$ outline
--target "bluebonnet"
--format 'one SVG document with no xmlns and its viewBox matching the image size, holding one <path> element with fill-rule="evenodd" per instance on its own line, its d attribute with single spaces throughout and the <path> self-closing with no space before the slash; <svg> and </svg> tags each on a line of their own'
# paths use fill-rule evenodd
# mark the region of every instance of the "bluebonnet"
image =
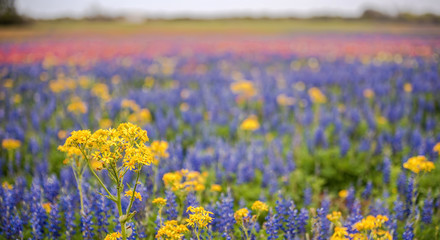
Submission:
<svg viewBox="0 0 440 240">
<path fill-rule="evenodd" d="M 178 214 L 177 209 L 176 197 L 172 191 L 167 190 L 166 193 L 167 204 L 166 204 L 165 208 L 165 212 L 167 216 L 167 220 L 170 220 L 177 219 Z"/>
<path fill-rule="evenodd" d="M 361 213 L 361 205 L 359 201 L 359 200 L 356 199 L 351 209 L 350 208 L 350 213 L 347 219 L 344 224 L 344 225 L 347 229 L 348 233 L 355 233 L 356 230 L 352 228 L 353 225 L 358 222 L 362 220 L 363 217 Z"/>
<path fill-rule="evenodd" d="M 108 220 L 110 216 L 109 212 L 110 212 L 109 206 L 113 203 L 107 198 L 103 196 L 96 193 L 94 193 L 93 196 L 94 200 L 92 204 L 92 210 L 96 219 L 97 232 L 100 237 L 105 236 L 108 232 L 107 228 L 109 224 Z"/>
<path fill-rule="evenodd" d="M 267 239 L 276 239 L 278 238 L 279 224 L 281 224 L 277 221 L 276 216 L 278 214 L 274 214 L 270 211 L 266 218 L 266 222 L 265 224 L 266 228 L 266 232 L 268 235 Z"/>
<path fill-rule="evenodd" d="M 66 231 L 65 233 L 66 239 L 71 239 L 72 237 L 75 233 L 75 226 L 76 228 L 75 219 L 75 208 L 73 203 L 72 202 L 72 198 L 70 194 L 66 193 L 64 189 L 62 190 L 64 194 L 61 194 L 60 205 L 62 211 L 64 215 L 64 218 Z"/>
<path fill-rule="evenodd" d="M 390 182 L 391 166 L 391 162 L 389 158 L 385 156 L 382 167 L 383 181 L 385 184 L 389 184 Z"/>
<path fill-rule="evenodd" d="M 350 186 L 348 190 L 348 194 L 346 198 L 346 205 L 348 209 L 351 209 L 352 208 L 355 201 L 355 190 L 353 186 Z"/>
<path fill-rule="evenodd" d="M 295 219 L 297 230 L 298 235 L 305 234 L 306 230 L 307 223 L 309 218 L 309 213 L 307 209 L 306 208 L 302 208 L 298 214 L 296 215 Z"/>
<path fill-rule="evenodd" d="M 54 203 L 55 199 L 58 195 L 59 194 L 60 186 L 59 182 L 56 176 L 52 175 L 44 181 L 44 186 L 43 184 L 45 197 L 49 202 Z"/>
<path fill-rule="evenodd" d="M 395 216 L 396 219 L 401 221 L 404 220 L 405 214 L 406 214 L 405 212 L 404 203 L 401 201 L 400 200 L 399 196 L 393 204 L 393 209 Z"/>
<path fill-rule="evenodd" d="M 362 198 L 365 199 L 369 199 L 371 195 L 373 186 L 371 181 L 368 181 L 368 182 L 363 192 L 362 193 Z"/>
<path fill-rule="evenodd" d="M 402 236 L 403 240 L 413 240 L 415 235 L 414 234 L 413 223 L 408 221 L 405 226 L 405 228 L 404 232 Z"/>
<path fill-rule="evenodd" d="M 431 196 L 431 193 L 429 193 L 427 197 L 424 201 L 424 204 L 422 212 L 422 222 L 426 223 L 424 224 L 428 224 L 432 223 L 432 218 L 434 210 L 433 207 L 433 200 Z"/>
<path fill-rule="evenodd" d="M 214 230 L 221 232 L 223 237 L 225 237 L 229 236 L 229 233 L 232 229 L 235 223 L 233 205 L 234 202 L 229 192 L 228 193 L 227 195 L 222 195 L 220 198 L 220 202 L 217 202 L 216 205 L 217 212 L 214 218 L 215 219 L 219 219 L 216 225 L 214 225 Z"/>
<path fill-rule="evenodd" d="M 407 187 L 407 180 L 406 176 L 404 172 L 402 172 L 401 174 L 400 172 L 397 182 L 397 188 L 399 193 L 404 196 L 406 195 Z"/>
<path fill-rule="evenodd" d="M 328 238 L 330 236 L 328 236 L 330 228 L 330 224 L 331 222 L 326 217 L 329 212 L 328 207 L 324 206 L 325 207 L 318 208 L 317 211 L 317 220 L 319 223 L 319 229 L 318 227 L 319 234 L 318 239 L 323 240 Z"/>
<path fill-rule="evenodd" d="M 297 227 L 296 219 L 298 214 L 298 210 L 296 209 L 294 204 L 293 201 L 291 201 L 287 213 L 288 216 L 286 220 L 286 238 L 289 239 L 294 239 L 295 235 L 296 235 Z"/>
<path fill-rule="evenodd" d="M 306 206 L 306 207 L 310 205 L 312 200 L 312 190 L 308 185 L 304 190 L 304 206 Z"/>
<path fill-rule="evenodd" d="M 91 207 L 89 202 L 88 202 L 87 198 L 84 198 L 84 212 L 85 213 L 81 214 L 81 228 L 83 239 L 87 240 L 91 240 L 94 239 L 94 235 L 93 216 L 90 210 Z"/>
<path fill-rule="evenodd" d="M 49 227 L 49 232 L 52 239 L 57 239 L 61 236 L 60 232 L 61 228 L 60 224 L 61 225 L 59 209 L 58 204 L 52 204 L 50 213 L 49 222 L 50 222 Z"/>
<path fill-rule="evenodd" d="M 417 194 L 415 187 L 417 186 L 414 186 L 415 182 L 414 176 L 411 176 L 408 180 L 408 184 L 406 190 L 406 208 L 405 210 L 406 216 L 410 216 L 412 214 L 416 214 L 412 212 L 415 202 L 413 202 L 413 199 Z"/>
<path fill-rule="evenodd" d="M 47 215 L 45 210 L 39 202 L 37 202 L 31 205 L 31 207 L 32 216 L 31 217 L 31 222 L 32 234 L 34 239 L 43 239 L 45 236 L 45 230 L 47 227 Z"/>
</svg>

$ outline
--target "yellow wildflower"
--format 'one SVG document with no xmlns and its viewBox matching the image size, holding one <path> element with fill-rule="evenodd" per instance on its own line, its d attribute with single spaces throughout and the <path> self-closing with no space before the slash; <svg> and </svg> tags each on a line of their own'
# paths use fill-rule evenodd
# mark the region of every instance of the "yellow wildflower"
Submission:
<svg viewBox="0 0 440 240">
<path fill-rule="evenodd" d="M 189 219 L 186 220 L 187 224 L 187 226 L 189 226 L 193 228 L 197 228 L 199 230 L 204 229 L 202 228 L 207 228 L 208 224 L 212 222 L 213 218 L 209 215 L 214 213 L 207 211 L 202 207 L 195 207 L 190 206 L 189 208 L 188 206 L 187 212 L 191 212 L 191 214 L 189 214 Z"/>
<path fill-rule="evenodd" d="M 404 91 L 408 93 L 412 92 L 413 88 L 411 84 L 409 83 L 405 83 L 404 86 Z"/>
<path fill-rule="evenodd" d="M 260 128 L 260 125 L 256 116 L 255 115 L 251 115 L 242 122 L 239 128 L 243 130 L 254 131 Z"/>
<path fill-rule="evenodd" d="M 91 160 L 91 165 L 92 167 L 95 171 L 99 171 L 103 169 L 103 163 L 99 161 L 93 160 L 92 162 Z"/>
<path fill-rule="evenodd" d="M 71 134 L 71 136 L 67 138 L 64 145 L 59 147 L 59 150 L 64 152 L 68 152 L 70 149 L 71 148 L 75 148 L 79 149 L 81 147 L 78 145 L 82 145 L 84 146 L 88 141 L 91 136 L 91 134 L 90 130 L 81 130 L 77 131 L 73 131 Z"/>
<path fill-rule="evenodd" d="M 257 212 L 258 214 L 262 212 L 267 212 L 269 209 L 268 205 L 266 203 L 259 201 L 255 201 L 252 206 L 251 208 L 252 210 Z"/>
<path fill-rule="evenodd" d="M 168 142 L 164 141 L 153 141 L 150 146 L 150 149 L 153 155 L 153 163 L 157 166 L 159 162 L 159 158 L 167 158 L 169 157 L 169 153 L 167 152 L 168 146 Z"/>
<path fill-rule="evenodd" d="M 334 232 L 330 239 L 331 240 L 342 240 L 349 239 L 348 236 L 347 228 L 343 227 L 335 227 Z"/>
<path fill-rule="evenodd" d="M 364 97 L 367 98 L 373 98 L 374 96 L 375 95 L 373 90 L 368 88 L 364 90 L 363 93 Z"/>
<path fill-rule="evenodd" d="M 332 222 L 336 222 L 339 221 L 340 217 L 341 219 L 341 212 L 337 211 L 334 211 L 330 214 L 329 214 L 326 216 L 328 220 Z"/>
<path fill-rule="evenodd" d="M 3 84 L 4 87 L 7 88 L 12 88 L 13 87 L 13 83 L 14 83 L 12 79 L 6 79 L 4 83 Z"/>
<path fill-rule="evenodd" d="M 327 100 L 326 96 L 322 93 L 320 89 L 315 87 L 313 87 L 308 90 L 308 93 L 311 99 L 314 103 L 326 103 L 327 101 Z"/>
<path fill-rule="evenodd" d="M 100 98 L 105 101 L 109 100 L 110 98 L 108 87 L 106 84 L 102 83 L 97 83 L 91 90 L 92 94 Z"/>
<path fill-rule="evenodd" d="M 237 94 L 243 95 L 245 97 L 251 97 L 255 95 L 256 95 L 257 91 L 252 82 L 248 81 L 239 81 L 231 84 L 230 87 L 231 91 Z"/>
<path fill-rule="evenodd" d="M 107 235 L 104 240 L 119 240 L 117 239 L 122 238 L 122 236 L 120 232 L 112 232 L 114 233 L 107 234 Z"/>
<path fill-rule="evenodd" d="M 135 192 L 134 195 L 134 197 L 140 201 L 142 201 L 142 197 L 140 193 L 139 192 Z M 125 196 L 126 196 L 131 198 L 133 194 L 133 191 L 131 190 L 129 190 L 125 192 Z"/>
<path fill-rule="evenodd" d="M 49 203 L 43 203 L 42 206 L 46 212 L 47 213 L 49 214 L 51 210 L 51 204 Z"/>
<path fill-rule="evenodd" d="M 341 190 L 338 194 L 340 198 L 344 198 L 345 199 L 348 195 L 348 191 L 346 190 Z"/>
<path fill-rule="evenodd" d="M 166 205 L 167 201 L 168 200 L 160 197 L 155 199 L 151 202 L 154 204 L 160 207 L 162 207 Z"/>
<path fill-rule="evenodd" d="M 13 188 L 11 184 L 10 184 L 6 181 L 5 180 L 2 184 L 2 186 L 4 189 L 11 190 Z"/>
<path fill-rule="evenodd" d="M 137 105 L 135 101 L 126 99 L 124 99 L 123 101 L 122 99 L 121 106 L 123 108 L 128 108 L 134 111 L 138 111 L 140 109 L 139 105 Z"/>
<path fill-rule="evenodd" d="M 415 173 L 417 174 L 420 172 L 429 172 L 436 168 L 435 167 L 433 162 L 427 160 L 425 156 L 414 156 L 416 157 L 411 157 L 408 161 L 403 164 L 403 167 L 410 170 Z"/>
<path fill-rule="evenodd" d="M 296 101 L 295 100 L 293 97 L 288 97 L 288 96 L 284 94 L 281 94 L 277 96 L 277 100 L 276 98 L 278 104 L 282 106 L 290 106 L 294 105 Z"/>
<path fill-rule="evenodd" d="M 439 142 L 437 143 L 436 144 L 433 148 L 433 151 L 438 153 L 440 156 L 440 142 Z"/>
<path fill-rule="evenodd" d="M 184 225 L 182 224 L 178 224 L 177 220 L 172 220 L 164 223 L 164 225 L 159 229 L 157 234 L 156 237 L 158 239 L 164 239 L 177 240 L 181 239 L 184 235 L 185 233 L 189 232 L 188 228 Z"/>
<path fill-rule="evenodd" d="M 67 110 L 70 112 L 77 114 L 85 114 L 87 111 L 87 107 L 86 103 L 80 100 L 80 98 L 76 97 L 72 99 L 72 102 L 68 105 Z"/>
<path fill-rule="evenodd" d="M 103 129 L 109 128 L 111 127 L 113 123 L 111 119 L 105 118 L 104 118 L 100 120 L 99 123 L 100 128 L 105 128 Z"/>
<path fill-rule="evenodd" d="M 10 150 L 13 150 L 19 148 L 21 145 L 21 141 L 14 139 L 3 139 L 2 144 L 2 148 Z"/>
<path fill-rule="evenodd" d="M 222 188 L 221 186 L 217 184 L 213 184 L 211 187 L 211 191 L 215 192 L 219 192 L 223 189 Z"/>
<path fill-rule="evenodd" d="M 371 215 L 367 216 L 367 217 L 356 223 L 355 223 L 353 227 L 360 232 L 365 231 L 369 231 L 374 229 L 381 228 L 384 222 L 386 222 L 389 220 L 387 216 L 379 215 L 375 217 Z"/>
<path fill-rule="evenodd" d="M 240 224 L 247 221 L 249 218 L 249 210 L 247 208 L 243 208 L 238 210 L 234 213 L 234 217 L 237 223 Z"/>
</svg>

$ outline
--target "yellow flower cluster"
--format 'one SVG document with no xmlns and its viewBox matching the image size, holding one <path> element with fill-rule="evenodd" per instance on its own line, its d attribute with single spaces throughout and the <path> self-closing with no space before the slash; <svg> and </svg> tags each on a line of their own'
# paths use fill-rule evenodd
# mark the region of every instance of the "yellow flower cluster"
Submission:
<svg viewBox="0 0 440 240">
<path fill-rule="evenodd" d="M 156 165 L 160 164 L 159 163 L 159 159 L 162 158 L 167 158 L 169 157 L 169 153 L 167 152 L 168 148 L 168 142 L 164 141 L 153 141 L 150 146 L 150 149 L 153 155 L 153 163 Z"/>
<path fill-rule="evenodd" d="M 390 232 L 387 231 L 382 229 L 375 229 L 368 235 L 367 235 L 364 233 L 360 233 L 350 234 L 351 239 L 354 240 L 366 240 L 370 239 L 385 240 L 393 240 L 393 238 Z"/>
<path fill-rule="evenodd" d="M 91 90 L 92 94 L 100 98 L 105 101 L 109 100 L 110 98 L 108 87 L 106 84 L 102 83 L 97 83 Z"/>
<path fill-rule="evenodd" d="M 49 203 L 43 203 L 42 206 L 48 215 L 51 211 L 51 204 Z"/>
<path fill-rule="evenodd" d="M 278 95 L 276 99 L 278 104 L 278 105 L 285 106 L 290 106 L 294 105 L 296 101 L 295 100 L 293 97 L 288 97 L 288 96 L 284 94 L 279 94 L 281 95 Z"/>
<path fill-rule="evenodd" d="M 58 79 L 49 83 L 49 88 L 50 88 L 52 92 L 57 93 L 67 90 L 72 90 L 76 88 L 77 86 L 76 81 L 72 79 L 68 79 L 60 78 Z"/>
<path fill-rule="evenodd" d="M 116 240 L 122 238 L 122 236 L 120 232 L 112 232 L 114 233 L 107 234 L 107 235 L 104 240 Z"/>
<path fill-rule="evenodd" d="M 213 184 L 211 187 L 211 191 L 215 192 L 219 192 L 222 191 L 222 187 L 221 186 L 217 184 Z"/>
<path fill-rule="evenodd" d="M 190 172 L 186 169 L 182 169 L 182 170 L 174 172 L 166 173 L 162 178 L 166 187 L 171 188 L 172 191 L 177 191 L 181 190 L 188 191 L 202 191 L 205 189 L 205 185 L 207 173 L 200 174 L 199 172 L 195 171 Z"/>
<path fill-rule="evenodd" d="M 5 180 L 2 184 L 2 186 L 4 189 L 11 190 L 13 188 L 11 184 L 10 184 L 6 181 Z"/>
<path fill-rule="evenodd" d="M 328 220 L 332 222 L 336 222 L 340 220 L 338 219 L 340 219 L 342 215 L 341 212 L 337 211 L 334 211 L 330 214 L 329 214 L 326 216 Z"/>
<path fill-rule="evenodd" d="M 408 161 L 403 164 L 403 167 L 417 174 L 421 172 L 429 172 L 436 168 L 435 167 L 433 162 L 427 160 L 425 156 L 416 156 L 408 159 Z"/>
<path fill-rule="evenodd" d="M 364 97 L 369 99 L 374 97 L 375 94 L 373 90 L 369 88 L 368 88 L 364 90 L 363 93 Z"/>
<path fill-rule="evenodd" d="M 247 208 L 243 208 L 238 210 L 234 213 L 234 217 L 238 225 L 239 224 L 240 224 L 247 221 L 248 219 L 249 221 L 249 210 Z"/>
<path fill-rule="evenodd" d="M 311 99 L 314 103 L 326 103 L 327 101 L 327 100 L 326 96 L 322 93 L 320 89 L 315 87 L 313 87 L 308 90 L 308 93 Z"/>
<path fill-rule="evenodd" d="M 186 233 L 189 231 L 187 227 L 186 226 L 182 224 L 177 224 L 179 223 L 175 220 L 171 220 L 164 223 L 164 227 L 163 225 L 159 230 L 156 236 L 157 239 L 164 239 L 177 240 L 181 239 L 184 235 Z"/>
<path fill-rule="evenodd" d="M 348 195 L 348 191 L 346 190 L 341 190 L 338 194 L 339 197 L 342 198 L 346 198 Z"/>
<path fill-rule="evenodd" d="M 151 202 L 154 204 L 160 207 L 162 207 L 166 205 L 167 201 L 168 200 L 160 197 L 155 199 Z"/>
<path fill-rule="evenodd" d="M 408 93 L 412 92 L 413 88 L 411 84 L 409 83 L 405 83 L 404 86 L 404 91 Z"/>
<path fill-rule="evenodd" d="M 85 103 L 78 97 L 74 97 L 73 99 L 72 97 L 71 103 L 67 106 L 67 110 L 75 114 L 83 114 L 87 112 L 87 107 L 86 103 Z"/>
<path fill-rule="evenodd" d="M 256 116 L 255 115 L 251 115 L 242 122 L 239 128 L 243 130 L 254 131 L 260 128 L 260 125 Z"/>
<path fill-rule="evenodd" d="M 202 207 L 195 207 L 190 206 L 189 208 L 188 206 L 187 212 L 191 212 L 191 214 L 189 214 L 189 219 L 186 220 L 187 224 L 187 226 L 189 226 L 193 228 L 197 228 L 199 230 L 206 228 L 207 228 L 208 224 L 212 222 L 213 218 L 209 215 L 214 213 L 207 211 Z"/>
<path fill-rule="evenodd" d="M 124 99 L 123 101 L 122 99 L 121 106 L 122 108 L 126 108 L 130 109 L 134 111 L 136 111 L 140 110 L 139 104 L 138 106 L 135 101 L 126 99 Z"/>
<path fill-rule="evenodd" d="M 440 156 L 440 142 L 439 143 L 435 143 L 437 144 L 433 147 L 433 151 L 438 153 Z"/>
<path fill-rule="evenodd" d="M 258 213 L 265 212 L 267 212 L 269 209 L 268 205 L 266 203 L 259 201 L 255 201 L 251 207 L 252 210 Z"/>
<path fill-rule="evenodd" d="M 252 82 L 248 81 L 242 81 L 244 80 L 236 82 L 235 82 L 230 85 L 230 87 L 231 91 L 237 94 L 239 94 L 247 98 L 250 97 L 251 97 L 257 94 L 257 91 Z"/>
<path fill-rule="evenodd" d="M 383 223 L 388 221 L 389 220 L 387 216 L 382 215 L 378 215 L 375 217 L 371 215 L 370 215 L 365 218 L 361 220 L 361 221 L 354 224 L 354 228 L 360 232 L 364 231 L 368 231 L 380 228 L 382 227 Z"/>
<path fill-rule="evenodd" d="M 140 201 L 142 201 L 142 197 L 140 193 L 138 192 L 134 192 L 134 197 Z M 125 192 L 125 196 L 132 198 L 130 197 L 133 195 L 133 191 L 131 190 L 129 190 Z"/>
<path fill-rule="evenodd" d="M 10 150 L 13 150 L 19 148 L 21 145 L 21 141 L 14 139 L 3 139 L 2 144 L 2 148 Z"/>
<path fill-rule="evenodd" d="M 117 129 L 107 129 L 109 130 L 100 129 L 92 134 L 89 130 L 82 130 L 72 132 L 70 137 L 66 139 L 65 145 L 59 147 L 59 150 L 65 152 L 75 154 L 79 151 L 85 154 L 90 154 L 93 161 L 97 161 L 103 163 L 104 168 L 111 164 L 116 164 L 117 161 L 122 160 L 124 167 L 129 170 L 136 170 L 143 165 L 150 165 L 152 161 L 152 155 L 150 150 L 145 144 L 149 139 L 146 131 L 135 125 L 130 123 L 121 123 Z"/>
<path fill-rule="evenodd" d="M 350 239 L 348 237 L 349 235 L 347 231 L 347 228 L 343 227 L 335 227 L 334 232 L 330 239 L 331 240 L 346 240 Z"/>
<path fill-rule="evenodd" d="M 137 110 L 136 111 L 128 116 L 128 121 L 133 122 L 134 122 L 140 125 L 144 125 L 151 122 L 152 118 L 151 114 L 149 110 L 145 108 Z"/>
</svg>

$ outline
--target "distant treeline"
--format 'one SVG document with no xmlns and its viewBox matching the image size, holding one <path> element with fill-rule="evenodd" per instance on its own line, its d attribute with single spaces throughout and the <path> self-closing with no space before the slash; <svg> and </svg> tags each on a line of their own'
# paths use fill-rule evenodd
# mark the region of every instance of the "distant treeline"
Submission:
<svg viewBox="0 0 440 240">
<path fill-rule="evenodd" d="M 372 9 L 366 9 L 360 17 L 349 17 L 325 16 L 327 15 L 310 17 L 305 18 L 292 16 L 290 17 L 227 17 L 211 19 L 197 18 L 153 18 L 146 16 L 140 19 L 146 22 L 149 21 L 207 21 L 222 20 L 226 21 L 231 20 L 231 21 L 238 20 L 286 20 L 332 20 L 353 21 L 360 20 L 371 21 L 394 22 L 416 23 L 425 24 L 440 24 L 440 15 L 430 13 L 419 15 L 403 12 L 394 16 Z M 0 25 L 10 25 L 31 23 L 40 20 L 19 15 L 16 11 L 14 4 L 14 0 L 0 0 Z M 100 13 L 93 16 L 85 17 L 81 19 L 65 18 L 60 18 L 44 21 L 96 21 L 105 22 L 124 21 L 130 18 L 126 16 L 116 16 L 118 17 L 109 16 Z"/>
</svg>

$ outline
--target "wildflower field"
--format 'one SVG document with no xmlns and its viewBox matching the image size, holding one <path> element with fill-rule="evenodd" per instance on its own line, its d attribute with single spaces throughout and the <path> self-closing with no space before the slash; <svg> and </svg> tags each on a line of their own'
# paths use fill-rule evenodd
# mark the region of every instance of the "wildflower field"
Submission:
<svg viewBox="0 0 440 240">
<path fill-rule="evenodd" d="M 420 26 L 377 26 L 361 23 L 342 29 L 332 26 L 322 29 L 308 22 L 309 29 L 294 30 L 298 25 L 282 22 L 274 28 L 269 25 L 259 30 L 243 23 L 227 28 L 211 23 L 150 23 L 152 27 L 99 25 L 84 23 L 83 28 L 67 25 L 51 28 L 44 24 L 22 29 L 0 29 L 0 239 L 268 239 L 430 239 L 440 239 L 440 124 L 440 29 Z"/>
</svg>

